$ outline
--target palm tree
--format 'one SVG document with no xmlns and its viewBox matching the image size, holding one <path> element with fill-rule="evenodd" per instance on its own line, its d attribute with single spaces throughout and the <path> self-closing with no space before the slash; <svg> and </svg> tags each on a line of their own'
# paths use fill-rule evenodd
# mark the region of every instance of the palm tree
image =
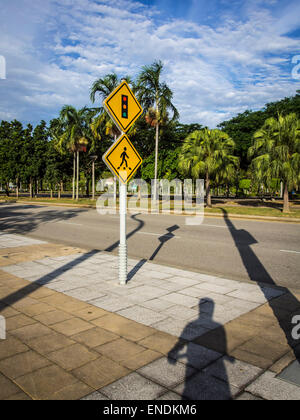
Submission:
<svg viewBox="0 0 300 420">
<path fill-rule="evenodd" d="M 60 120 L 63 133 L 59 138 L 58 147 L 60 149 L 65 148 L 73 152 L 73 200 L 75 197 L 75 171 L 76 173 L 76 201 L 79 197 L 79 151 L 86 151 L 86 146 L 91 138 L 90 131 L 90 126 L 93 113 L 91 110 L 85 107 L 77 111 L 73 106 L 65 105 L 60 112 Z"/>
<path fill-rule="evenodd" d="M 235 143 L 226 133 L 217 129 L 211 130 L 206 128 L 202 130 L 197 130 L 190 134 L 184 141 L 179 159 L 179 169 L 184 175 L 188 175 L 198 179 L 201 176 L 205 176 L 206 188 L 206 198 L 207 206 L 211 208 L 211 195 L 210 186 L 212 178 L 218 183 L 222 180 L 227 180 L 229 175 L 233 175 L 239 164 L 239 158 L 232 154 L 235 147 Z"/>
<path fill-rule="evenodd" d="M 273 178 L 278 178 L 284 183 L 284 197 L 283 212 L 289 212 L 289 198 L 288 194 L 291 189 L 298 186 L 300 181 L 300 121 L 294 112 L 285 116 L 278 114 L 277 118 L 271 118 L 267 119 L 262 127 L 254 134 L 253 143 L 248 152 L 249 158 L 253 158 L 251 166 L 257 179 L 268 186 Z"/>
<path fill-rule="evenodd" d="M 146 122 L 150 125 L 154 127 L 156 132 L 155 137 L 155 159 L 154 180 L 155 200 L 157 197 L 157 179 L 158 157 L 159 129 L 160 125 L 162 125 L 168 120 L 168 111 L 171 111 L 172 115 L 172 120 L 178 119 L 179 114 L 172 102 L 173 94 L 171 90 L 167 85 L 167 84 L 160 81 L 161 75 L 163 68 L 163 63 L 160 61 L 155 61 L 152 65 L 143 67 L 142 70 L 137 79 L 137 84 L 135 88 L 139 100 L 146 111 Z"/>
</svg>

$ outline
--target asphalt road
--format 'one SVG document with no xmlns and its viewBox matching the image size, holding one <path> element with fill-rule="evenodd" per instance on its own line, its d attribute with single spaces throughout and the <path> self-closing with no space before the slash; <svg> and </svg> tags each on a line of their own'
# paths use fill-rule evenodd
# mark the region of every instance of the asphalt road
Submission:
<svg viewBox="0 0 300 420">
<path fill-rule="evenodd" d="M 201 226 L 186 226 L 184 216 L 164 215 L 154 215 L 134 213 L 128 216 L 127 232 L 129 256 L 144 259 L 150 259 L 154 262 L 241 281 L 259 281 L 291 288 L 300 288 L 300 224 L 235 220 L 208 217 Z M 119 236 L 119 215 L 100 216 L 96 210 L 60 207 L 14 204 L 0 204 L 0 232 L 9 232 L 28 235 L 37 238 L 92 249 L 97 249 L 117 253 Z"/>
</svg>

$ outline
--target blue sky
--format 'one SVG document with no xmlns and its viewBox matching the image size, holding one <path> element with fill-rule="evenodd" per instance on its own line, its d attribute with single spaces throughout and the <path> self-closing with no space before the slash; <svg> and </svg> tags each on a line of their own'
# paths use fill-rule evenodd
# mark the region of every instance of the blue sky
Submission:
<svg viewBox="0 0 300 420">
<path fill-rule="evenodd" d="M 7 69 L 6 80 L 0 79 L 0 119 L 10 120 L 16 118 L 23 122 L 37 124 L 42 118 L 47 121 L 57 116 L 63 104 L 71 104 L 77 107 L 90 106 L 89 91 L 92 84 L 96 79 L 114 71 L 120 76 L 131 75 L 135 77 L 143 65 L 147 65 L 158 59 L 164 62 L 163 80 L 167 82 L 174 92 L 174 102 L 180 113 L 180 121 L 184 123 L 195 122 L 214 127 L 220 122 L 248 109 L 258 109 L 268 102 L 294 95 L 300 87 L 300 79 L 292 76 L 293 57 L 300 55 L 300 2 L 292 0 L 209 0 L 9 0 L 1 0 L 0 29 L 0 56 L 5 56 Z"/>
</svg>

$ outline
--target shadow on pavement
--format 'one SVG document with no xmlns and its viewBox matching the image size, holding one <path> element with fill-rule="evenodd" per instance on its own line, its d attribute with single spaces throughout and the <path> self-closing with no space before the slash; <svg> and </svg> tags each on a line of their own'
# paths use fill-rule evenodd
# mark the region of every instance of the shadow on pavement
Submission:
<svg viewBox="0 0 300 420">
<path fill-rule="evenodd" d="M 197 345 L 190 341 L 186 341 L 189 334 L 200 326 L 204 322 L 210 323 L 210 329 L 218 329 L 218 339 L 225 355 L 227 351 L 227 342 L 226 333 L 222 325 L 213 320 L 215 304 L 213 300 L 209 298 L 204 298 L 199 301 L 199 318 L 187 324 L 181 334 L 178 341 L 168 354 L 168 362 L 173 365 L 182 360 L 186 367 L 184 387 L 180 392 L 184 399 L 193 400 L 230 400 L 232 397 L 224 359 L 225 358 L 221 358 L 221 354 Z M 218 378 L 203 371 L 206 366 L 218 360 Z M 234 358 L 225 357 L 227 362 L 234 364 Z M 198 369 L 195 372 L 194 368 Z"/>
<path fill-rule="evenodd" d="M 234 241 L 235 245 L 238 250 L 249 277 L 253 281 L 257 283 L 266 298 L 271 309 L 285 335 L 288 344 L 293 351 L 296 358 L 300 363 L 300 339 L 293 339 L 293 330 L 295 326 L 295 323 L 293 323 L 294 317 L 300 315 L 300 303 L 296 296 L 287 288 L 280 287 L 280 290 L 285 294 L 273 299 L 270 295 L 270 291 L 263 286 L 267 285 L 279 287 L 277 285 L 254 252 L 250 246 L 259 242 L 247 231 L 243 229 L 236 229 L 236 228 L 229 218 L 227 212 L 223 209 L 224 218 Z"/>
<path fill-rule="evenodd" d="M 78 265 L 100 252 L 97 250 L 93 250 L 81 256 L 59 268 L 43 276 L 37 280 L 28 285 L 5 297 L 0 300 L 6 305 L 12 305 L 35 291 L 39 289 L 43 286 L 48 284 L 60 275 L 64 274 Z M 0 313 L 3 308 L 0 307 Z"/>
</svg>

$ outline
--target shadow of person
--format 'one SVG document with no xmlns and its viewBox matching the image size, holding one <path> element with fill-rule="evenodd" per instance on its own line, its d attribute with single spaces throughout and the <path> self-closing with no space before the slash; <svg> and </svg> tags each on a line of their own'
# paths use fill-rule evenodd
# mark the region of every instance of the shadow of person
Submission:
<svg viewBox="0 0 300 420">
<path fill-rule="evenodd" d="M 222 325 L 213 320 L 215 304 L 213 300 L 208 298 L 202 298 L 199 303 L 199 318 L 187 324 L 181 334 L 178 341 L 168 353 L 168 362 L 173 365 L 179 362 L 186 364 L 186 370 L 184 384 L 180 385 L 176 391 L 180 393 L 184 399 L 191 400 L 228 400 L 232 399 L 225 363 L 234 363 L 234 359 L 227 357 L 222 357 L 227 351 L 227 342 L 226 333 Z M 217 331 L 216 335 L 219 345 L 222 350 L 222 354 L 187 340 L 189 336 L 191 341 L 198 333 L 200 335 L 201 328 L 205 325 Z M 213 365 L 216 370 L 216 376 L 212 375 L 208 366 L 213 364 L 213 362 L 217 362 Z"/>
<path fill-rule="evenodd" d="M 166 229 L 169 232 L 159 237 L 158 239 L 160 242 L 160 244 L 149 259 L 150 260 L 154 260 L 154 259 L 157 255 L 165 243 L 175 237 L 176 236 L 172 233 L 176 230 L 180 228 L 179 227 L 178 225 L 174 225 Z"/>
<path fill-rule="evenodd" d="M 286 341 L 293 352 L 296 359 L 300 362 L 300 337 L 294 332 L 299 330 L 295 324 L 300 320 L 300 303 L 296 296 L 286 287 L 279 288 L 260 260 L 250 246 L 259 242 L 247 231 L 243 229 L 237 229 L 228 216 L 226 211 L 222 208 L 225 222 L 227 225 L 248 275 L 249 279 L 257 283 L 274 315 L 286 338 Z M 277 287 L 273 290 L 266 286 Z M 282 296 L 278 296 L 278 290 Z M 278 338 L 278 333 L 275 334 Z"/>
</svg>

